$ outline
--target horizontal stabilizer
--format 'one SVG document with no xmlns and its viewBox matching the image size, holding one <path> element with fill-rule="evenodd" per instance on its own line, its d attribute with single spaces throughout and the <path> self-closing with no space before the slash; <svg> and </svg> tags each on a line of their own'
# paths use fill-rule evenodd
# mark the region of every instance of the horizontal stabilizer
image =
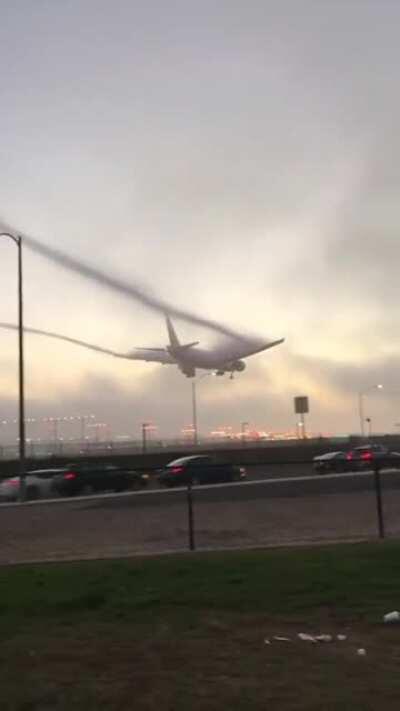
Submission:
<svg viewBox="0 0 400 711">
<path fill-rule="evenodd" d="M 171 348 L 169 349 L 176 353 L 187 350 L 195 346 L 199 345 L 199 341 L 195 341 L 197 342 L 192 342 L 187 344 L 183 344 L 173 348 Z"/>
</svg>

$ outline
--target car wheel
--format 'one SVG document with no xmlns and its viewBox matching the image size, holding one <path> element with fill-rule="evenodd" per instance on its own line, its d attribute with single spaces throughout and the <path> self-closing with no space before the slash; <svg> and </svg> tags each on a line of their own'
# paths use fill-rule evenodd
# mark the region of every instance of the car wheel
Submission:
<svg viewBox="0 0 400 711">
<path fill-rule="evenodd" d="M 117 493 L 121 493 L 127 491 L 135 490 L 139 488 L 139 484 L 135 481 L 136 482 L 131 482 L 123 483 L 114 488 L 114 492 Z"/>
<path fill-rule="evenodd" d="M 40 497 L 40 493 L 38 488 L 35 486 L 28 486 L 26 494 L 27 500 L 36 500 Z"/>
<path fill-rule="evenodd" d="M 83 486 L 79 493 L 79 495 L 87 496 L 92 494 L 94 493 L 94 489 L 92 485 L 88 484 L 87 484 Z"/>
</svg>

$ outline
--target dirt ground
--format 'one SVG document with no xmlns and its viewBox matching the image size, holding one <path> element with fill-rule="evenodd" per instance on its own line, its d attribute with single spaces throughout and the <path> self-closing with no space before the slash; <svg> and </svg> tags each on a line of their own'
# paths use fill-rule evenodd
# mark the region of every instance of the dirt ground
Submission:
<svg viewBox="0 0 400 711">
<path fill-rule="evenodd" d="M 37 632 L 34 636 L 21 635 L 2 645 L 1 657 L 7 658 L 8 664 L 0 673 L 5 711 L 84 709 L 88 711 L 100 708 L 120 711 L 133 709 L 173 711 L 209 711 L 232 708 L 245 711 L 269 708 L 281 711 L 309 711 L 355 709 L 361 711 L 398 710 L 400 690 L 398 667 L 400 656 L 397 635 L 387 629 L 374 630 L 358 623 L 345 629 L 328 618 L 321 619 L 318 629 L 310 629 L 300 621 L 270 621 L 267 616 L 245 615 L 234 621 L 223 615 L 205 614 L 194 629 L 182 632 L 167 620 L 152 626 L 151 634 L 138 635 L 138 631 L 127 620 L 112 628 L 104 624 L 89 628 L 83 624 L 65 627 L 55 625 L 52 631 Z M 298 631 L 331 633 L 333 642 L 314 644 L 298 640 Z M 336 635 L 344 633 L 348 639 L 339 642 Z M 287 637 L 290 641 L 275 640 L 274 636 Z M 363 657 L 356 651 L 361 648 L 367 652 Z"/>
<path fill-rule="evenodd" d="M 22 506 L 0 507 L 0 564 L 23 562 L 122 556 L 188 550 L 188 519 L 185 493 L 181 498 L 162 505 L 151 504 L 149 498 L 143 506 L 139 497 L 114 498 L 91 500 L 69 500 L 54 504 L 38 503 Z M 318 496 L 209 502 L 194 500 L 195 545 L 197 549 L 264 546 L 342 540 L 372 539 L 377 536 L 376 502 L 373 493 L 363 492 Z M 400 491 L 384 491 L 385 532 L 392 536 L 400 536 Z"/>
</svg>

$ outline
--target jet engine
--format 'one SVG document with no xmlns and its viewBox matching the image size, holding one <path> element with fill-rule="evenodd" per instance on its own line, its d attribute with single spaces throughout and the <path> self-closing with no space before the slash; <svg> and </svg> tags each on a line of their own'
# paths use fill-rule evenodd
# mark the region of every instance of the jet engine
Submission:
<svg viewBox="0 0 400 711">
<path fill-rule="evenodd" d="M 215 374 L 219 376 L 223 375 L 227 372 L 231 372 L 231 379 L 235 371 L 241 372 L 245 370 L 246 366 L 245 362 L 241 360 L 236 360 L 238 361 L 233 361 L 228 363 L 222 368 L 218 369 Z"/>
<path fill-rule="evenodd" d="M 245 370 L 246 366 L 245 362 L 241 360 L 237 360 L 237 361 L 232 362 L 227 369 L 228 370 L 241 372 Z"/>
<path fill-rule="evenodd" d="M 178 362 L 178 366 L 181 371 L 186 377 L 190 378 L 195 377 L 196 373 L 196 372 L 195 368 L 189 365 L 183 364 Z"/>
</svg>

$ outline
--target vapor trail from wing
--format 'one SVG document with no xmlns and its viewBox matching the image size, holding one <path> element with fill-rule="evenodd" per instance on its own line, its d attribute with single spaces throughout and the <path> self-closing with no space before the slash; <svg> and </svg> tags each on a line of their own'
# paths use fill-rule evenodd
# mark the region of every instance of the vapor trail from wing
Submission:
<svg viewBox="0 0 400 711">
<path fill-rule="evenodd" d="M 162 314 L 167 314 L 192 324 L 210 329 L 225 336 L 245 342 L 252 342 L 252 340 L 212 320 L 198 316 L 187 310 L 176 307 L 161 299 L 148 294 L 137 285 L 128 283 L 101 270 L 69 255 L 58 249 L 49 246 L 32 237 L 7 226 L 5 229 L 12 234 L 21 234 L 24 244 L 34 252 L 72 271 L 90 279 L 117 292 L 132 298 L 152 310 Z M 6 226 L 4 222 L 0 222 L 0 227 Z"/>
<path fill-rule="evenodd" d="M 23 332 L 41 335 L 68 342 L 102 353 L 122 358 L 127 358 L 126 354 L 113 351 L 90 343 L 52 332 L 28 327 L 24 327 Z M 18 331 L 18 326 L 10 323 L 0 322 L 0 328 Z"/>
</svg>

